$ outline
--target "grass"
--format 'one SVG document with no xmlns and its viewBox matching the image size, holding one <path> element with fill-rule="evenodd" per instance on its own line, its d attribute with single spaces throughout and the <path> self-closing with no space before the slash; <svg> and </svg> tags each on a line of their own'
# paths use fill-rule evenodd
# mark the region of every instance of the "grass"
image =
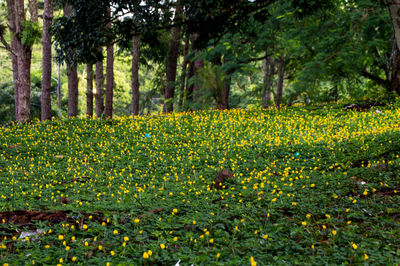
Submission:
<svg viewBox="0 0 400 266">
<path fill-rule="evenodd" d="M 163 116 L 147 116 L 134 119 L 123 117 L 110 121 L 90 119 L 74 119 L 3 127 L 0 132 L 0 218 L 0 261 L 9 265 L 32 264 L 81 264 L 96 265 L 156 264 L 173 265 L 180 260 L 182 265 L 340 264 L 400 264 L 400 109 L 393 106 L 362 112 L 344 111 L 334 106 L 261 110 L 204 111 Z M 229 169 L 235 178 L 225 180 L 222 190 L 213 189 L 213 181 L 222 169 Z M 32 232 L 39 228 L 43 233 L 20 238 L 22 232 Z M 35 213 L 9 213 L 16 210 L 39 211 Z"/>
</svg>

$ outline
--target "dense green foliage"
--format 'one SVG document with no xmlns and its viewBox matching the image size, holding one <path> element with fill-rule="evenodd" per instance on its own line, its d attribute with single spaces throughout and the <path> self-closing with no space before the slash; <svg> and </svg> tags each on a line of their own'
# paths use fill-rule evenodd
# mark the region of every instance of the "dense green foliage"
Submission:
<svg viewBox="0 0 400 266">
<path fill-rule="evenodd" d="M 174 264 L 180 260 L 184 264 L 196 264 L 245 265 L 255 261 L 259 264 L 365 264 L 399 264 L 400 144 L 400 110 L 397 104 L 363 112 L 345 111 L 339 106 L 317 106 L 262 110 L 205 111 L 158 116 L 122 117 L 112 121 L 85 119 L 73 119 L 10 125 L 0 130 L 0 205 L 3 211 L 22 210 L 63 211 L 68 218 L 60 223 L 41 221 L 23 225 L 10 222 L 10 217 L 2 213 L 0 254 L 2 263 L 17 264 L 34 262 L 38 264 L 78 264 L 130 263 L 135 264 Z M 231 169 L 234 178 L 226 180 L 222 190 L 213 189 L 213 181 L 221 169 Z M 43 229 L 46 233 L 19 239 L 21 232 L 36 230 Z"/>
</svg>

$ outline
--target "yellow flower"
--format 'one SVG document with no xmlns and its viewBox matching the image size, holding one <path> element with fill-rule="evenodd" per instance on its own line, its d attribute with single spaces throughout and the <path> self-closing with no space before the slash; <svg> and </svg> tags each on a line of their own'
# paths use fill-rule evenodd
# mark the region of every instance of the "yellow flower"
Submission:
<svg viewBox="0 0 400 266">
<path fill-rule="evenodd" d="M 335 231 L 334 229 L 332 232 L 333 235 L 336 235 L 337 233 L 336 229 Z"/>
<path fill-rule="evenodd" d="M 114 253 L 116 252 L 112 251 L 109 253 L 113 256 L 116 254 Z"/>
<path fill-rule="evenodd" d="M 143 253 L 143 258 L 146 259 L 150 258 L 149 257 L 148 253 L 146 252 Z"/>
<path fill-rule="evenodd" d="M 196 223 L 196 221 L 194 219 L 192 223 L 193 223 L 194 226 Z"/>
<path fill-rule="evenodd" d="M 217 260 L 220 256 L 220 253 L 217 253 L 216 258 L 217 256 Z"/>
<path fill-rule="evenodd" d="M 70 249 L 69 245 L 68 247 L 67 245 L 65 248 L 66 251 L 69 251 Z"/>
<path fill-rule="evenodd" d="M 58 238 L 59 240 L 63 240 L 64 239 L 63 235 L 59 235 Z"/>
<path fill-rule="evenodd" d="M 303 221 L 300 223 L 304 226 L 308 223 L 304 221 Z"/>
<path fill-rule="evenodd" d="M 359 247 L 354 243 L 352 243 L 353 250 L 354 248 L 355 250 Z"/>
<path fill-rule="evenodd" d="M 118 234 L 118 230 L 114 230 L 113 233 L 114 235 Z"/>
<path fill-rule="evenodd" d="M 172 239 L 176 242 L 178 239 L 178 237 L 174 237 L 174 239 Z"/>
<path fill-rule="evenodd" d="M 46 250 L 47 249 L 50 248 L 50 245 L 45 245 Z"/>
<path fill-rule="evenodd" d="M 213 239 L 210 239 L 209 242 L 210 243 L 212 244 L 214 241 Z"/>
<path fill-rule="evenodd" d="M 130 237 L 126 236 L 123 238 L 125 242 L 129 241 L 129 238 Z"/>
<path fill-rule="evenodd" d="M 161 249 L 165 249 L 165 244 L 161 243 L 163 244 L 160 244 Z"/>
<path fill-rule="evenodd" d="M 173 209 L 173 213 L 177 213 L 179 211 L 177 209 Z"/>
<path fill-rule="evenodd" d="M 252 255 L 250 259 L 251 266 L 256 266 L 257 264 L 257 263 L 254 259 Z"/>
<path fill-rule="evenodd" d="M 265 234 L 263 237 L 263 239 L 267 239 L 269 237 L 268 234 Z"/>
<path fill-rule="evenodd" d="M 311 214 L 307 214 L 306 217 L 309 219 L 311 216 Z"/>
<path fill-rule="evenodd" d="M 74 263 L 77 259 L 77 257 L 75 256 L 74 257 L 73 255 L 72 260 Z"/>
<path fill-rule="evenodd" d="M 99 245 L 98 248 L 100 250 L 104 249 L 103 248 L 102 245 Z"/>
<path fill-rule="evenodd" d="M 88 227 L 85 223 L 82 227 L 85 231 Z"/>
<path fill-rule="evenodd" d="M 148 250 L 147 253 L 149 256 L 152 256 L 152 251 L 150 250 Z"/>
<path fill-rule="evenodd" d="M 134 223 L 139 223 L 141 221 L 137 218 L 135 218 L 134 221 Z"/>
<path fill-rule="evenodd" d="M 369 256 L 366 254 L 364 254 L 364 259 L 367 260 L 368 260 Z"/>
<path fill-rule="evenodd" d="M 325 215 L 327 219 L 330 219 L 332 217 L 328 214 Z"/>
<path fill-rule="evenodd" d="M 295 206 L 298 204 L 296 202 L 292 202 L 292 205 Z"/>
</svg>

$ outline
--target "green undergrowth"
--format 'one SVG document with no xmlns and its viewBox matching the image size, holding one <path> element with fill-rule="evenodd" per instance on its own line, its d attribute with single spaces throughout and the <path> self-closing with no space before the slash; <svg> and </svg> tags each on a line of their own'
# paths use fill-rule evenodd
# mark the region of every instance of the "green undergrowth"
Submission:
<svg viewBox="0 0 400 266">
<path fill-rule="evenodd" d="M 207 111 L 174 114 L 165 116 L 121 117 L 111 121 L 90 119 L 72 119 L 22 125 L 15 124 L 2 128 L 0 136 L 0 220 L 0 258 L 2 263 L 15 264 L 50 264 L 127 265 L 150 264 L 175 265 L 179 260 L 182 265 L 310 264 L 400 264 L 400 109 L 390 106 L 361 112 L 345 111 L 333 106 L 320 107 L 256 110 Z M 222 169 L 229 169 L 234 176 L 223 181 L 223 189 L 215 190 L 213 182 Z M 16 210 L 35 211 L 43 214 L 41 218 L 26 220 L 31 213 L 25 212 L 25 220 L 16 218 Z M 21 233 L 43 229 L 43 233 L 20 238 Z"/>
</svg>

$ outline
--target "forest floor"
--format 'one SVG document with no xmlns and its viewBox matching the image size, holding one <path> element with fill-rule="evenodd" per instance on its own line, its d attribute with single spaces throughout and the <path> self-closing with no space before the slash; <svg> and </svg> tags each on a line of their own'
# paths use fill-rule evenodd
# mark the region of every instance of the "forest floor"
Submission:
<svg viewBox="0 0 400 266">
<path fill-rule="evenodd" d="M 262 110 L 203 111 L 162 116 L 119 117 L 114 120 L 70 119 L 9 125 L 0 129 L 0 260 L 2 264 L 63 264 L 112 265 L 141 264 L 186 265 L 343 264 L 400 264 L 400 107 L 392 105 L 359 111 L 343 110 L 343 106 L 329 105 Z"/>
</svg>

